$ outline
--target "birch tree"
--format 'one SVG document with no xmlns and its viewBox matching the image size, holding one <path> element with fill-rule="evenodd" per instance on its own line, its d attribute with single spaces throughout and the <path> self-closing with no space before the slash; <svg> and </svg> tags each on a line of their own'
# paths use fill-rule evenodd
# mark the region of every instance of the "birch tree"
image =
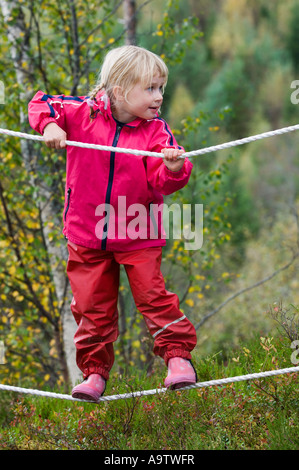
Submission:
<svg viewBox="0 0 299 470">
<path fill-rule="evenodd" d="M 136 1 L 134 0 L 124 0 L 123 6 L 124 12 L 124 21 L 126 33 L 125 36 L 125 43 L 128 45 L 136 45 L 137 40 L 136 39 L 136 26 L 137 22 L 136 13 Z"/>
</svg>

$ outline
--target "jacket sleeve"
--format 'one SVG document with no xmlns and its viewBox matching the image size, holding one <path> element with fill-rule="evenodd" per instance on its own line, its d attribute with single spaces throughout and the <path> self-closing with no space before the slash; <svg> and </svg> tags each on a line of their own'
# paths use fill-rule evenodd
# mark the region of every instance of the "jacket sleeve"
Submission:
<svg viewBox="0 0 299 470">
<path fill-rule="evenodd" d="M 151 157 L 147 157 L 147 175 L 149 184 L 157 191 L 164 195 L 168 195 L 173 193 L 184 187 L 188 183 L 191 173 L 193 165 L 187 158 L 185 158 L 183 167 L 177 172 L 169 170 L 165 164 L 162 158 Z M 156 128 L 152 138 L 151 151 L 158 152 L 160 153 L 163 148 L 175 148 L 184 149 L 178 145 L 167 123 L 162 119 L 160 118 L 156 120 Z"/>
<path fill-rule="evenodd" d="M 43 91 L 38 91 L 33 98 L 29 103 L 28 108 L 28 116 L 30 125 L 33 129 L 42 134 L 45 126 L 51 122 L 55 122 L 61 128 L 66 131 L 66 126 L 64 109 L 63 104 L 63 95 L 48 95 L 42 92 Z"/>
</svg>

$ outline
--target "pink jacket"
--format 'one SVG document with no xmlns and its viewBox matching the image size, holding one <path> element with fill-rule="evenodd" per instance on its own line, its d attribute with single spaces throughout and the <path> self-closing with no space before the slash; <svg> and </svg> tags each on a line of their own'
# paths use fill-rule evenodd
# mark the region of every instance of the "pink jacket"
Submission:
<svg viewBox="0 0 299 470">
<path fill-rule="evenodd" d="M 163 195 L 168 195 L 184 187 L 188 182 L 193 166 L 187 158 L 180 172 L 173 172 L 168 169 L 161 158 L 140 156 L 67 146 L 67 165 L 63 232 L 66 238 L 75 244 L 96 249 L 104 249 L 112 251 L 126 251 L 155 246 L 165 246 L 165 235 L 161 222 L 161 215 L 158 210 L 163 202 Z M 55 122 L 66 132 L 68 140 L 158 152 L 167 147 L 179 147 L 166 122 L 158 116 L 151 120 L 136 119 L 128 124 L 119 123 L 113 118 L 108 97 L 102 91 L 97 95 L 94 107 L 95 113 L 93 119 L 90 118 L 90 109 L 88 105 L 88 97 L 76 97 L 61 95 L 48 95 L 39 90 L 29 104 L 29 120 L 31 127 L 41 134 L 48 123 Z"/>
</svg>

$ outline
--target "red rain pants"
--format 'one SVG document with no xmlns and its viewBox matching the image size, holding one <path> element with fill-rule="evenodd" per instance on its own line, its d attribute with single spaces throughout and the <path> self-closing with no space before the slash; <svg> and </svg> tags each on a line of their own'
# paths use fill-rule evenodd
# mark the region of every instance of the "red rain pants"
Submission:
<svg viewBox="0 0 299 470">
<path fill-rule="evenodd" d="M 180 357 L 191 359 L 191 352 L 195 346 L 197 341 L 195 328 L 179 309 L 179 301 L 177 295 L 166 290 L 163 276 L 160 270 L 162 251 L 162 247 L 154 247 L 126 252 L 112 252 L 92 249 L 75 245 L 69 241 L 68 245 L 69 255 L 67 270 L 73 295 L 71 309 L 78 327 L 74 337 L 77 355 L 77 364 L 85 378 L 92 373 L 99 373 L 107 380 L 114 361 L 113 344 L 118 336 L 118 313 L 117 308 L 120 265 L 124 265 L 136 306 L 143 315 L 149 330 L 154 339 L 154 353 L 162 357 L 166 364 L 171 357 Z"/>
</svg>

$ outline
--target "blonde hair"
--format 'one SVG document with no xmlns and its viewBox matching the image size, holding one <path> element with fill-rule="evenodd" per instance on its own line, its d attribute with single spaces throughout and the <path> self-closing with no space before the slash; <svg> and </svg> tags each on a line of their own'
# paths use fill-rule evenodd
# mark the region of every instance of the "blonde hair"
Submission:
<svg viewBox="0 0 299 470">
<path fill-rule="evenodd" d="M 129 45 L 116 48 L 108 52 L 102 65 L 97 83 L 90 93 L 90 99 L 94 99 L 100 90 L 104 88 L 111 102 L 113 102 L 113 88 L 117 86 L 121 87 L 124 93 L 125 99 L 132 88 L 139 83 L 146 86 L 150 84 L 155 74 L 159 74 L 165 80 L 163 88 L 165 88 L 168 77 L 168 69 L 165 63 L 159 56 L 148 50 L 138 46 Z"/>
</svg>

